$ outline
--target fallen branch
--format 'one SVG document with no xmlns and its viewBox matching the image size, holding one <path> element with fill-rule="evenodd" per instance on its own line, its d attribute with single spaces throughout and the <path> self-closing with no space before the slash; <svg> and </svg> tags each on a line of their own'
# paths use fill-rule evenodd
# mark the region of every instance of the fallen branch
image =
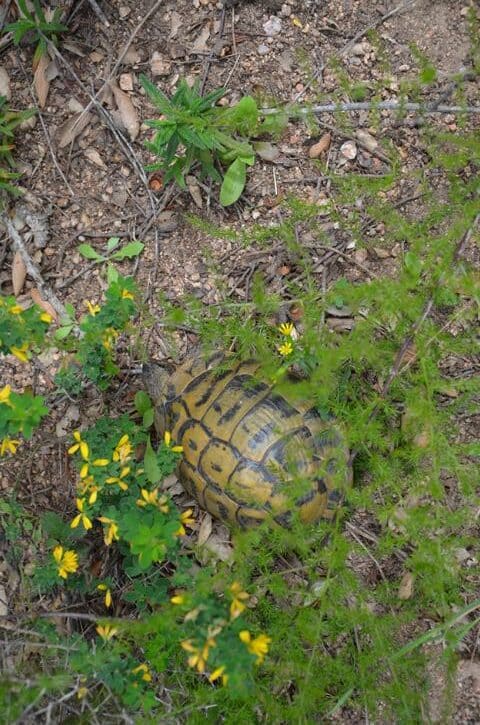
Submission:
<svg viewBox="0 0 480 725">
<path fill-rule="evenodd" d="M 0 220 L 5 226 L 10 237 L 13 247 L 21 256 L 29 275 L 34 281 L 43 298 L 50 303 L 56 312 L 61 318 L 67 315 L 65 308 L 55 294 L 45 283 L 37 267 L 32 260 L 26 248 L 20 235 L 9 218 L 5 214 L 1 214 Z"/>
<path fill-rule="evenodd" d="M 291 117 L 308 115 L 313 114 L 368 110 L 416 111 L 422 113 L 431 115 L 437 113 L 459 113 L 480 114 L 480 106 L 436 105 L 435 104 L 429 105 L 417 103 L 397 101 L 369 102 L 369 101 L 364 102 L 332 103 L 295 109 L 292 107 L 286 107 L 260 109 L 260 113 L 265 116 L 273 115 L 287 111 Z"/>
</svg>

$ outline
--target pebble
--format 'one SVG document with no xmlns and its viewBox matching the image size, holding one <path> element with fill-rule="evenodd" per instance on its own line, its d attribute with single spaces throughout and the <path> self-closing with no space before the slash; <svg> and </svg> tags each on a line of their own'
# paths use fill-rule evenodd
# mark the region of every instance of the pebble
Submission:
<svg viewBox="0 0 480 725">
<path fill-rule="evenodd" d="M 282 28 L 282 22 L 279 18 L 275 16 L 271 16 L 269 20 L 263 24 L 263 29 L 267 36 L 277 35 L 281 32 Z"/>
<path fill-rule="evenodd" d="M 257 51 L 259 55 L 264 55 L 268 54 L 270 49 L 269 48 L 267 45 L 263 44 L 262 43 L 259 47 L 258 45 Z"/>
</svg>

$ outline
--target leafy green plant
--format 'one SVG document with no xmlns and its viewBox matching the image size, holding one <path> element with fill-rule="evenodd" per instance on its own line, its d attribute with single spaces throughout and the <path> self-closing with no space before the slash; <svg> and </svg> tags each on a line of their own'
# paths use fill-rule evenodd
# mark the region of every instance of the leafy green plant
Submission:
<svg viewBox="0 0 480 725">
<path fill-rule="evenodd" d="M 34 110 L 18 111 L 14 111 L 8 107 L 6 98 L 0 95 L 0 210 L 2 205 L 2 196 L 6 193 L 19 196 L 20 192 L 12 183 L 21 175 L 11 170 L 14 166 L 12 151 L 14 147 L 13 141 L 14 137 L 14 130 L 25 120 L 34 114 Z"/>
<path fill-rule="evenodd" d="M 103 255 L 97 252 L 90 244 L 82 243 L 78 248 L 78 252 L 86 259 L 99 263 L 107 263 L 107 281 L 110 283 L 118 280 L 118 273 L 112 264 L 112 261 L 121 261 L 139 256 L 144 248 L 144 244 L 139 241 L 128 242 L 127 244 L 117 249 L 120 243 L 120 237 L 112 237 L 107 240 L 106 247 L 106 254 Z"/>
<path fill-rule="evenodd" d="M 244 97 L 232 107 L 222 107 L 215 105 L 225 94 L 225 89 L 219 89 L 204 96 L 199 95 L 198 84 L 191 87 L 182 79 L 170 100 L 146 76 L 141 76 L 140 81 L 150 99 L 163 115 L 164 119 L 147 121 L 148 125 L 156 130 L 153 140 L 146 146 L 163 160 L 149 166 L 149 170 L 163 170 L 165 183 L 174 180 L 182 189 L 186 188 L 185 177 L 195 165 L 199 164 L 201 177 L 209 177 L 217 182 L 221 182 L 220 203 L 225 206 L 233 204 L 240 196 L 245 186 L 247 166 L 254 165 L 255 151 L 248 139 L 260 132 L 258 109 L 255 100 L 249 96 Z"/>
<path fill-rule="evenodd" d="M 9 24 L 5 28 L 6 32 L 13 32 L 13 43 L 18 46 L 24 37 L 29 33 L 33 35 L 34 41 L 37 43 L 33 59 L 33 68 L 35 69 L 41 57 L 47 53 L 47 39 L 55 45 L 58 43 L 58 34 L 69 31 L 66 26 L 59 22 L 62 12 L 62 8 L 58 6 L 48 18 L 41 6 L 40 0 L 33 0 L 33 8 L 30 12 L 26 0 L 16 0 L 21 14 L 18 20 Z"/>
</svg>

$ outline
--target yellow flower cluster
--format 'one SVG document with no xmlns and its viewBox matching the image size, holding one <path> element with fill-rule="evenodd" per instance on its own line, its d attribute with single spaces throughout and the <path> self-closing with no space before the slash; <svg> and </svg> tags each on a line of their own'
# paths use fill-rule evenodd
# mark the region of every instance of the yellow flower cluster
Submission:
<svg viewBox="0 0 480 725">
<path fill-rule="evenodd" d="M 263 633 L 253 639 L 249 631 L 247 630 L 242 630 L 239 634 L 240 640 L 246 645 L 249 652 L 257 657 L 256 664 L 261 664 L 268 652 L 268 646 L 272 639 Z"/>
<path fill-rule="evenodd" d="M 77 571 L 78 567 L 78 556 L 76 552 L 72 550 L 66 550 L 61 546 L 56 546 L 53 551 L 53 556 L 57 566 L 59 576 L 66 579 L 68 575 Z"/>
<path fill-rule="evenodd" d="M 293 323 L 282 323 L 278 328 L 281 334 L 288 338 L 282 344 L 277 346 L 278 351 L 282 357 L 288 357 L 293 351 L 293 346 L 292 337 L 295 333 L 295 329 Z"/>
<path fill-rule="evenodd" d="M 230 591 L 232 594 L 232 600 L 230 606 L 230 614 L 232 619 L 237 618 L 246 608 L 245 601 L 249 599 L 248 593 L 242 590 L 241 586 L 238 582 L 234 582 L 230 587 Z"/>
<path fill-rule="evenodd" d="M 196 646 L 191 638 L 181 642 L 181 647 L 190 654 L 188 658 L 188 665 L 192 668 L 196 669 L 200 673 L 206 672 L 205 671 L 210 649 L 217 645 L 213 637 L 208 637 L 201 646 Z"/>
<path fill-rule="evenodd" d="M 8 437 L 8 436 L 1 440 L 0 445 L 0 457 L 3 457 L 7 453 L 15 454 L 17 449 L 20 444 L 20 441 L 16 439 L 12 439 Z"/>
<path fill-rule="evenodd" d="M 105 592 L 105 596 L 104 601 L 106 607 L 109 608 L 112 606 L 112 597 L 111 592 L 107 585 L 104 583 L 102 583 L 96 586 L 97 590 L 104 592 Z"/>
</svg>

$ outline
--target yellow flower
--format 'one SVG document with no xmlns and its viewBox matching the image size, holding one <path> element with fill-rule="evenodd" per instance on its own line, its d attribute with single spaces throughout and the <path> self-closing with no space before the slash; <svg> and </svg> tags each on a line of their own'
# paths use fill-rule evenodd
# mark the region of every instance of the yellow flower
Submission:
<svg viewBox="0 0 480 725">
<path fill-rule="evenodd" d="M 118 484 L 120 488 L 124 491 L 128 490 L 128 485 L 123 479 L 129 474 L 131 469 L 127 467 L 122 468 L 119 476 L 113 476 L 106 479 L 106 483 L 110 484 L 114 483 Z"/>
<path fill-rule="evenodd" d="M 145 664 L 140 664 L 140 665 L 133 669 L 132 668 L 132 673 L 134 674 L 143 673 L 141 679 L 147 682 L 151 682 L 152 678 L 151 674 L 150 674 L 148 666 Z"/>
<path fill-rule="evenodd" d="M 20 444 L 19 440 L 8 438 L 10 437 L 5 437 L 0 444 L 0 456 L 2 457 L 8 452 L 14 454 L 16 453 L 17 448 Z"/>
<path fill-rule="evenodd" d="M 81 686 L 77 691 L 77 697 L 79 700 L 85 698 L 88 692 L 88 688 L 84 686 Z"/>
<path fill-rule="evenodd" d="M 11 386 L 7 384 L 5 387 L 0 390 L 0 403 L 3 403 L 11 407 L 12 407 L 12 404 L 10 400 L 11 388 Z"/>
<path fill-rule="evenodd" d="M 127 289 L 123 289 L 122 292 L 122 299 L 134 299 L 134 295 L 129 291 Z"/>
<path fill-rule="evenodd" d="M 24 342 L 20 348 L 13 346 L 10 348 L 10 352 L 17 357 L 20 361 L 24 362 L 28 362 L 28 357 L 26 353 L 28 352 L 28 348 L 29 346 L 27 342 Z"/>
<path fill-rule="evenodd" d="M 52 324 L 50 323 L 54 320 L 53 319 L 52 315 L 46 312 L 42 312 L 44 313 L 41 313 L 39 319 L 44 322 L 48 324 Z"/>
<path fill-rule="evenodd" d="M 108 624 L 104 625 L 106 626 L 98 625 L 96 628 L 96 630 L 99 635 L 104 641 L 108 641 L 114 637 L 118 633 L 118 629 Z"/>
<path fill-rule="evenodd" d="M 277 349 L 280 354 L 284 357 L 289 356 L 293 351 L 293 346 L 290 340 L 286 340 L 282 345 L 277 346 Z"/>
<path fill-rule="evenodd" d="M 111 545 L 113 541 L 119 539 L 118 526 L 114 521 L 106 517 L 98 517 L 98 520 L 103 523 L 108 525 L 107 529 L 104 536 L 104 541 L 107 546 Z"/>
<path fill-rule="evenodd" d="M 171 434 L 168 430 L 164 434 L 164 442 L 166 446 L 176 453 L 182 453 L 183 451 L 183 447 L 181 446 L 176 445 L 172 447 L 171 444 Z"/>
<path fill-rule="evenodd" d="M 195 523 L 195 519 L 192 517 L 193 509 L 188 509 L 180 515 L 180 519 L 181 523 L 179 529 L 175 533 L 176 536 L 181 536 L 186 534 L 185 526 L 191 526 Z"/>
<path fill-rule="evenodd" d="M 237 582 L 235 582 L 231 585 L 230 590 L 232 594 L 232 601 L 230 605 L 230 614 L 232 619 L 237 618 L 246 608 L 244 601 L 249 599 L 248 593 L 242 590 L 241 585 Z"/>
<path fill-rule="evenodd" d="M 112 455 L 113 461 L 117 462 L 119 461 L 122 465 L 130 459 L 133 449 L 131 444 L 129 440 L 129 436 L 130 435 L 126 434 L 121 437 Z"/>
<path fill-rule="evenodd" d="M 71 528 L 76 528 L 79 524 L 81 522 L 86 531 L 92 528 L 92 522 L 84 512 L 85 498 L 77 498 L 76 501 L 77 508 L 79 512 L 74 518 L 70 524 Z"/>
<path fill-rule="evenodd" d="M 250 633 L 248 630 L 242 630 L 239 634 L 240 640 L 246 644 L 248 651 L 252 654 L 257 656 L 256 664 L 260 664 L 263 662 L 264 658 L 268 651 L 268 646 L 272 639 L 265 634 L 261 634 L 253 640 Z"/>
<path fill-rule="evenodd" d="M 111 351 L 112 343 L 118 338 L 119 334 L 114 328 L 110 327 L 105 330 L 102 336 L 102 343 L 104 347 L 107 351 Z"/>
<path fill-rule="evenodd" d="M 208 678 L 208 680 L 212 683 L 216 680 L 221 677 L 222 679 L 222 683 L 225 687 L 228 681 L 228 674 L 225 674 L 225 666 L 220 666 L 215 669 Z"/>
<path fill-rule="evenodd" d="M 102 584 L 97 585 L 97 590 L 105 592 L 105 596 L 104 601 L 106 607 L 108 608 L 112 606 L 112 599 L 111 592 L 107 585 L 102 583 Z"/>
<path fill-rule="evenodd" d="M 169 509 L 166 496 L 162 496 L 158 499 L 158 489 L 154 489 L 154 490 L 150 492 L 145 489 L 141 489 L 142 499 L 138 499 L 136 502 L 137 506 L 144 507 L 149 504 L 155 506 L 164 513 L 168 513 Z"/>
<path fill-rule="evenodd" d="M 76 552 L 72 550 L 65 551 L 62 546 L 56 546 L 53 551 L 53 556 L 57 564 L 59 576 L 65 579 L 67 578 L 68 574 L 75 573 L 78 568 L 78 556 Z"/>
<path fill-rule="evenodd" d="M 289 322 L 290 323 L 282 323 L 278 328 L 281 333 L 282 334 L 286 336 L 291 336 L 294 330 L 294 326 L 293 323 Z"/>
<path fill-rule="evenodd" d="M 192 642 L 192 640 L 185 640 L 181 642 L 181 647 L 192 654 L 188 658 L 188 665 L 193 668 L 196 668 L 199 673 L 203 673 L 205 671 L 206 663 L 208 659 L 209 651 L 216 644 L 214 639 L 210 637 L 205 642 L 203 646 L 197 648 Z"/>
<path fill-rule="evenodd" d="M 104 467 L 108 465 L 110 461 L 107 459 L 97 459 L 90 463 L 91 462 L 87 460 L 82 466 L 80 472 L 80 478 L 83 479 L 89 477 L 89 466 L 92 465 L 96 467 Z"/>
<path fill-rule="evenodd" d="M 88 445 L 86 441 L 82 440 L 80 431 L 76 431 L 72 434 L 76 442 L 76 443 L 68 449 L 68 454 L 72 455 L 79 450 L 82 458 L 87 462 L 89 458 L 89 449 Z"/>
<path fill-rule="evenodd" d="M 84 303 L 86 306 L 90 315 L 95 316 L 100 310 L 100 306 L 88 300 L 85 300 Z"/>
<path fill-rule="evenodd" d="M 19 305 L 14 305 L 14 306 L 8 308 L 9 313 L 16 315 L 20 314 L 24 311 L 22 307 Z"/>
<path fill-rule="evenodd" d="M 185 598 L 182 594 L 177 594 L 170 598 L 170 602 L 175 605 L 180 605 L 184 603 L 185 602 Z"/>
</svg>

